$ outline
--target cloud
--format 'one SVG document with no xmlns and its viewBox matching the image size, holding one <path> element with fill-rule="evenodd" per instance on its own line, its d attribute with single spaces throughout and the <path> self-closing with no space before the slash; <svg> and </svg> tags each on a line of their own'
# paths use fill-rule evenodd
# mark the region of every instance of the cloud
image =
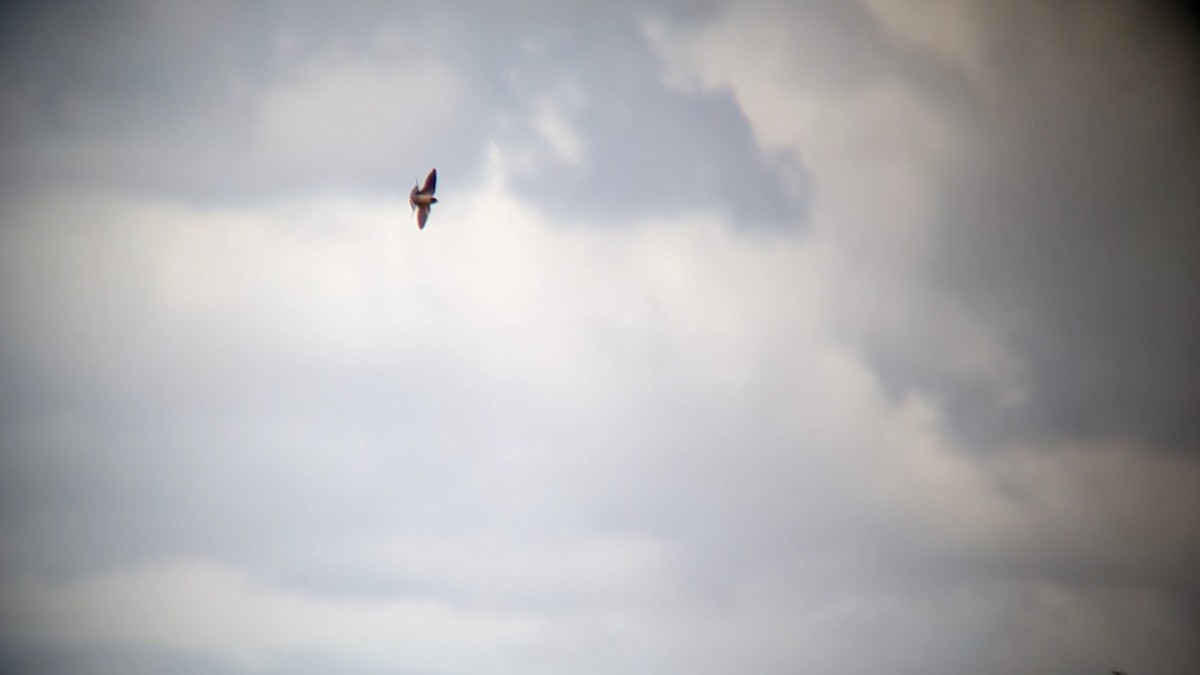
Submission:
<svg viewBox="0 0 1200 675">
<path fill-rule="evenodd" d="M 315 599 L 256 584 L 242 573 L 202 562 L 183 561 L 160 564 L 90 579 L 61 589 L 29 588 L 26 617 L 41 628 L 41 635 L 70 641 L 131 643 L 207 653 L 242 667 L 258 668 L 283 652 L 322 652 L 335 647 L 350 660 L 418 669 L 445 668 L 452 653 L 458 669 L 468 670 L 511 657 L 504 652 L 517 651 L 539 633 L 538 622 L 518 613 L 494 613 L 458 609 L 435 602 L 412 599 L 378 603 Z"/>
<path fill-rule="evenodd" d="M 396 148 L 415 148 L 433 143 L 452 130 L 444 111 L 460 109 L 467 100 L 453 71 L 435 64 L 420 64 L 402 69 L 395 63 L 385 66 L 377 62 L 369 63 L 322 63 L 295 74 L 291 80 L 264 92 L 260 110 L 260 136 L 268 154 L 288 166 L 321 167 L 326 172 L 328 164 L 344 164 L 349 169 L 362 165 L 381 172 L 396 164 Z M 428 148 L 420 154 L 431 154 Z"/>
<path fill-rule="evenodd" d="M 764 155 L 756 150 L 736 109 L 718 95 L 686 96 L 668 89 L 655 75 L 654 59 L 636 27 L 639 15 L 677 18 L 703 9 L 679 10 L 668 5 L 634 12 L 615 6 L 590 16 L 509 6 L 483 13 L 459 7 L 398 9 L 363 5 L 331 11 L 319 6 L 267 5 L 246 15 L 230 7 L 180 11 L 131 3 L 116 17 L 89 26 L 86 9 L 68 6 L 61 16 L 34 10 L 20 17 L 53 38 L 44 43 L 14 37 L 13 57 L 4 62 L 12 80 L 2 108 L 10 153 L 1 168 L 9 191 L 25 190 L 45 180 L 130 189 L 150 195 L 225 205 L 266 195 L 390 193 L 409 183 L 411 172 L 399 165 L 440 166 L 444 175 L 464 186 L 478 183 L 487 148 L 498 143 L 513 155 L 547 152 L 568 164 L 569 172 L 538 160 L 512 176 L 515 189 L 562 217 L 580 208 L 618 223 L 628 212 L 666 214 L 719 209 L 749 224 L 791 226 L 800 220 L 806 186 L 802 163 L 787 154 Z M 786 184 L 777 180 L 774 168 L 786 168 L 793 178 Z M 501 36 L 491 34 L 498 23 L 517 27 Z M 587 41 L 565 37 L 586 27 Z M 130 36 L 126 26 L 142 24 L 148 29 Z M 224 44 L 218 55 L 204 45 Z"/>
<path fill-rule="evenodd" d="M 277 667 L 311 634 L 347 635 L 329 627 L 399 621 L 411 602 L 462 607 L 468 612 L 514 611 L 539 626 L 561 611 L 568 619 L 524 650 L 572 664 L 641 633 L 663 636 L 628 653 L 633 662 L 709 652 L 715 672 L 745 661 L 781 668 L 801 654 L 771 622 L 812 634 L 830 668 L 867 671 L 895 658 L 928 664 L 902 645 L 932 643 L 946 615 L 987 604 L 990 592 L 959 609 L 947 604 L 872 660 L 856 661 L 835 637 L 937 597 L 928 568 L 958 584 L 1013 583 L 1029 570 L 1057 593 L 1091 594 L 1076 582 L 1083 567 L 1116 588 L 1144 589 L 1164 623 L 1179 622 L 1161 594 L 1185 586 L 1191 551 L 1174 567 L 1163 563 L 1197 535 L 1178 514 L 1192 512 L 1192 463 L 1148 459 L 1132 452 L 1033 452 L 978 465 L 947 436 L 939 407 L 918 395 L 892 401 L 864 358 L 831 335 L 839 307 L 815 290 L 846 282 L 828 241 L 779 233 L 748 236 L 715 221 L 647 222 L 627 231 L 553 225 L 496 185 L 446 205 L 436 229 L 417 234 L 403 205 L 334 200 L 219 212 L 124 201 L 49 199 L 15 207 L 25 227 L 7 232 L 11 283 L 6 322 L 7 367 L 46 391 L 34 414 L 9 423 L 8 491 L 26 509 L 48 500 L 77 508 L 13 512 L 21 543 L 7 552 L 8 565 L 51 571 L 36 599 L 7 604 L 7 613 L 64 627 L 87 606 L 95 622 L 47 637 L 57 642 L 130 642 L 191 650 L 236 664 Z M 193 633 L 148 618 L 119 635 L 97 632 L 107 614 L 138 617 L 109 593 L 114 582 L 215 589 L 195 597 L 230 599 L 226 609 L 182 608 L 178 615 L 315 616 L 283 637 L 230 629 Z M 328 651 L 407 665 L 406 650 L 330 637 Z M 207 551 L 200 575 L 176 556 Z M 961 629 L 989 633 L 994 625 L 978 615 Z M 158 612 L 160 591 L 136 590 Z M 782 287 L 797 289 L 784 306 L 773 295 Z M 70 390 L 105 392 L 80 399 L 62 398 Z M 1000 607 L 1001 624 L 1023 609 Z M 1170 510 L 1153 506 L 1162 495 L 1173 495 Z M 1128 473 L 1145 483 L 1116 485 Z"/>
<path fill-rule="evenodd" d="M 996 444 L 1020 428 L 1031 439 L 1133 437 L 1178 450 L 1192 451 L 1190 418 L 1198 402 L 1190 383 L 1174 375 L 1195 330 L 1183 298 L 1200 283 L 1178 252 L 1189 249 L 1191 215 L 1199 208 L 1183 185 L 1200 172 L 1193 143 L 1179 142 L 1195 134 L 1194 49 L 1169 30 L 1160 11 L 1133 12 L 1108 4 L 1091 9 L 1025 5 L 1000 12 L 976 3 L 953 3 L 904 14 L 871 4 L 871 14 L 855 16 L 861 34 L 876 30 L 887 39 L 855 52 L 854 68 L 831 78 L 827 61 L 837 51 L 816 40 L 790 40 L 791 27 L 820 34 L 827 21 L 850 12 L 803 18 L 779 7 L 735 8 L 699 31 L 657 31 L 656 44 L 675 80 L 731 90 L 763 145 L 801 147 L 816 177 L 815 222 L 834 224 L 839 239 L 852 246 L 860 273 L 878 276 L 882 296 L 861 299 L 860 329 L 882 374 L 898 389 L 913 386 L 939 391 L 956 406 L 953 416 L 973 443 Z M 1004 58 L 1019 44 L 1025 57 Z M 1078 40 L 1050 34 L 1053 25 Z M 1130 35 L 1157 36 L 1135 45 Z"/>
<path fill-rule="evenodd" d="M 1189 671 L 1194 664 L 1197 463 L 1186 442 L 1183 291 L 1191 284 L 1184 235 L 1191 145 L 1166 143 L 1194 134 L 1185 101 L 1178 42 L 1121 53 L 1122 29 L 1159 30 L 1153 16 L 1105 10 L 1076 25 L 1067 9 L 988 9 L 974 3 L 897 15 L 886 6 L 811 3 L 595 10 L 290 10 L 127 11 L 89 33 L 78 13 L 29 15 L 55 46 L 9 45 L 8 72 L 30 71 L 4 92 L 6 194 L 0 213 L 0 524 L 0 664 L 27 671 L 394 672 L 556 671 L 833 672 Z M 404 197 L 412 173 L 436 164 L 443 177 L 431 226 L 418 232 Z M 1126 53 L 1132 75 L 1167 60 L 1135 101 L 1111 105 L 1120 89 L 1091 56 Z M 228 57 L 193 63 L 191 48 L 228 29 Z M 1052 26 L 1076 26 L 1078 40 L 1049 40 Z M 510 35 L 489 29 L 512 15 L 524 19 Z M 61 79 L 80 67 L 103 88 Z M 1161 214 L 1132 230 L 1130 213 Z"/>
<path fill-rule="evenodd" d="M 583 160 L 584 144 L 577 132 L 572 129 L 564 118 L 557 105 L 548 98 L 541 101 L 537 107 L 537 112 L 533 120 L 533 127 L 543 138 L 559 161 L 570 166 L 579 166 Z"/>
<path fill-rule="evenodd" d="M 987 112 L 991 132 L 981 145 L 998 158 L 962 175 L 973 186 L 947 200 L 941 227 L 945 232 L 934 260 L 938 278 L 994 325 L 1028 366 L 1029 394 L 1018 415 L 1002 418 L 996 428 L 1025 427 L 1034 435 L 1077 438 L 1132 437 L 1177 451 L 1195 452 L 1190 412 L 1200 403 L 1193 386 L 1174 375 L 1198 329 L 1183 297 L 1200 283 L 1191 266 L 1178 255 L 1194 237 L 1190 214 L 1200 208 L 1184 185 L 1200 172 L 1200 161 L 1187 140 L 1196 134 L 1194 45 L 1182 45 L 1156 12 L 1123 12 L 1106 5 L 1105 9 L 1078 15 L 1064 9 L 1042 16 L 1049 26 L 1078 20 L 1082 37 L 1076 42 L 1048 39 L 1037 42 L 1051 68 L 1024 63 L 988 63 L 990 76 L 979 87 L 992 86 Z M 1119 49 L 1123 55 L 1119 64 L 1107 61 Z M 1135 44 L 1132 35 L 1149 36 Z"/>
</svg>

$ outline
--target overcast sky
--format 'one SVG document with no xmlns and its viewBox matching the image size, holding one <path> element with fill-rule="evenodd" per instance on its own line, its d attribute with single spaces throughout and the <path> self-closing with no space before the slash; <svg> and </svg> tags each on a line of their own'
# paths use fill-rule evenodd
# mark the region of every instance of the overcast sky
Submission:
<svg viewBox="0 0 1200 675">
<path fill-rule="evenodd" d="M 1137 2 L 530 2 L 5 3 L 0 24 L 0 669 L 6 673 L 403 674 L 1050 674 L 1200 672 L 1200 235 L 1200 61 L 1194 16 Z M 436 165 L 440 201 L 418 232 L 406 193 Z"/>
</svg>

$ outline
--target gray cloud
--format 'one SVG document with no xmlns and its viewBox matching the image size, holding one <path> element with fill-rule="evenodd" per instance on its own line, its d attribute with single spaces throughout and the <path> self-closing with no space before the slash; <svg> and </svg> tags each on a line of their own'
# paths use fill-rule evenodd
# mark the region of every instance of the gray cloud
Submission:
<svg viewBox="0 0 1200 675">
<path fill-rule="evenodd" d="M 971 86 L 978 100 L 960 120 L 975 140 L 975 161 L 947 183 L 937 246 L 930 262 L 929 288 L 946 295 L 949 307 L 963 307 L 1008 343 L 1022 365 L 1028 395 L 1018 406 L 1004 406 L 977 384 L 944 372 L 933 353 L 916 371 L 912 343 L 881 349 L 881 360 L 907 380 L 944 389 L 974 437 L 1004 442 L 1022 428 L 1031 438 L 1133 438 L 1169 449 L 1194 452 L 1200 391 L 1186 372 L 1200 329 L 1190 299 L 1200 287 L 1200 277 L 1188 254 L 1198 243 L 1194 221 L 1200 202 L 1191 186 L 1200 174 L 1195 43 L 1170 30 L 1165 12 L 1133 12 L 1110 4 L 1096 8 L 1019 6 L 1009 10 L 985 9 L 995 34 L 985 36 L 988 54 Z M 1032 20 L 1045 24 L 1045 36 L 1024 32 Z M 1070 39 L 1073 30 L 1090 31 L 1087 38 Z"/>
<path fill-rule="evenodd" d="M 614 220 L 630 213 L 665 213 L 719 209 L 743 221 L 784 225 L 798 221 L 803 199 L 775 178 L 778 167 L 804 173 L 795 157 L 759 153 L 734 103 L 719 95 L 685 95 L 665 87 L 638 27 L 639 15 L 620 7 L 581 13 L 556 11 L 538 4 L 480 12 L 463 8 L 396 7 L 265 4 L 252 10 L 226 5 L 192 8 L 126 3 L 109 12 L 69 3 L 60 7 L 14 11 L 5 66 L 11 84 L 4 112 L 8 128 L 6 182 L 16 190 L 50 176 L 189 199 L 244 200 L 267 194 L 394 192 L 411 179 L 409 166 L 440 164 L 447 179 L 471 185 L 490 141 L 537 146 L 536 111 L 555 85 L 566 83 L 587 98 L 558 112 L 587 148 L 580 162 L 569 170 L 542 162 L 516 181 L 521 193 L 563 216 L 579 208 Z M 664 7 L 644 16 L 692 14 Z"/>
<path fill-rule="evenodd" d="M 474 672 L 485 664 L 514 672 L 794 672 L 798 666 L 830 672 L 1187 672 L 1195 668 L 1198 465 L 1187 441 L 1194 390 L 1184 377 L 1192 323 L 1183 299 L 1197 279 L 1187 264 L 1195 128 L 1183 40 L 1130 51 L 1136 27 L 1178 35 L 1120 9 L 1077 15 L 952 4 L 895 16 L 882 3 L 584 9 L 534 4 L 500 8 L 305 5 L 8 9 L 0 276 L 0 667 L 20 672 Z M 417 234 L 403 196 L 412 174 L 436 163 L 444 174 L 434 226 Z"/>
</svg>

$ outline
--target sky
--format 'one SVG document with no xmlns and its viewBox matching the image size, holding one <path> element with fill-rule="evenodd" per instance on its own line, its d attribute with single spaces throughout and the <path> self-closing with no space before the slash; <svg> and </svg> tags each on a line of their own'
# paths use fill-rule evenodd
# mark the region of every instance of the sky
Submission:
<svg viewBox="0 0 1200 675">
<path fill-rule="evenodd" d="M 35 674 L 509 674 L 780 673 L 1200 673 L 1200 264 L 1200 13 L 1164 3 L 1050 1 L 526 2 L 5 2 L 0 18 L 0 671 Z M 406 193 L 437 166 L 439 202 L 418 232 Z"/>
</svg>

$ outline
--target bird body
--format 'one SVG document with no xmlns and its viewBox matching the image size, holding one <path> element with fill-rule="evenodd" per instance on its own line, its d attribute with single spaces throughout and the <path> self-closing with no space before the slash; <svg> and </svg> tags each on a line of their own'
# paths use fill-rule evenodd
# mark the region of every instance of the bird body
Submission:
<svg viewBox="0 0 1200 675">
<path fill-rule="evenodd" d="M 416 212 L 418 228 L 423 230 L 432 206 L 439 201 L 434 195 L 436 188 L 437 172 L 435 167 L 427 176 L 423 185 L 419 187 L 415 184 L 410 193 L 410 205 Z"/>
</svg>

